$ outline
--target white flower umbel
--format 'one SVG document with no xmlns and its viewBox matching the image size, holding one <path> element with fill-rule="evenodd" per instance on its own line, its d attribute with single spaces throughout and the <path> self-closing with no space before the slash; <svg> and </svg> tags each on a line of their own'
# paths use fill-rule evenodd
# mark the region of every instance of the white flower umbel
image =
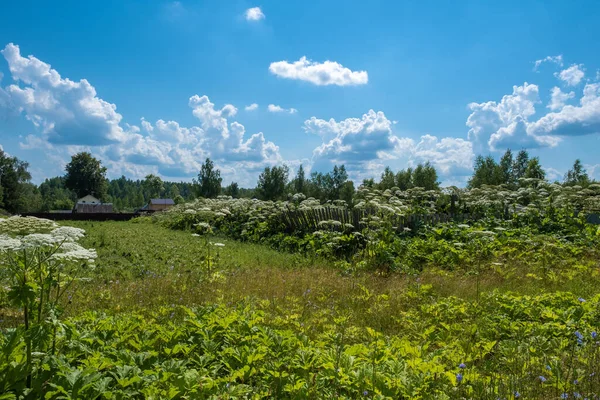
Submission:
<svg viewBox="0 0 600 400">
<path fill-rule="evenodd" d="M 12 238 L 6 234 L 1 234 L 0 237 L 0 252 L 11 251 L 16 251 L 20 250 L 22 245 L 21 240 L 14 238 Z"/>
<path fill-rule="evenodd" d="M 53 221 L 46 219 L 31 217 L 25 217 L 15 216 L 4 219 L 0 219 L 0 234 L 19 235 L 21 236 L 33 233 L 48 233 L 59 226 Z"/>
<path fill-rule="evenodd" d="M 74 242 L 85 236 L 85 230 L 78 228 L 66 226 L 63 226 L 52 230 L 51 235 L 62 241 L 69 242 Z"/>
</svg>

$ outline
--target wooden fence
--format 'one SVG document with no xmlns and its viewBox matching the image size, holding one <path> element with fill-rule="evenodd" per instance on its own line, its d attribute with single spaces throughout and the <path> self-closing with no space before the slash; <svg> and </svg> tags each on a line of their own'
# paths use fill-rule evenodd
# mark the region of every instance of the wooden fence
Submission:
<svg viewBox="0 0 600 400">
<path fill-rule="evenodd" d="M 288 232 L 307 230 L 330 229 L 335 227 L 323 227 L 319 224 L 324 221 L 338 221 L 341 225 L 338 230 L 342 229 L 344 224 L 350 224 L 356 229 L 360 230 L 366 226 L 364 219 L 372 216 L 376 214 L 375 209 L 357 209 L 351 210 L 332 207 L 324 207 L 322 208 L 301 210 L 288 210 L 282 213 L 281 219 Z M 459 223 L 464 222 L 475 221 L 482 218 L 483 215 L 467 213 L 440 213 L 436 214 L 389 215 L 382 218 L 385 222 L 389 223 L 398 230 L 402 230 L 405 228 L 413 229 L 418 226 L 423 225 L 434 225 L 441 223 L 453 221 Z M 593 224 L 600 224 L 600 214 L 596 213 L 592 213 L 587 216 L 587 222 Z M 510 215 L 499 215 L 498 218 L 510 218 Z"/>
<path fill-rule="evenodd" d="M 340 223 L 340 228 L 346 224 L 350 224 L 356 229 L 363 229 L 366 225 L 364 219 L 375 215 L 376 211 L 371 209 L 357 209 L 351 210 L 332 207 L 322 207 L 324 208 L 308 209 L 288 210 L 282 213 L 282 222 L 285 226 L 287 231 L 291 232 L 301 230 L 316 230 L 324 227 L 319 224 L 324 221 L 336 221 Z M 473 221 L 482 217 L 474 214 L 423 214 L 421 215 L 413 214 L 411 215 L 388 215 L 383 218 L 384 221 L 390 223 L 398 230 L 402 230 L 405 228 L 413 229 L 419 225 L 432 225 L 451 221 L 458 222 Z"/>
</svg>

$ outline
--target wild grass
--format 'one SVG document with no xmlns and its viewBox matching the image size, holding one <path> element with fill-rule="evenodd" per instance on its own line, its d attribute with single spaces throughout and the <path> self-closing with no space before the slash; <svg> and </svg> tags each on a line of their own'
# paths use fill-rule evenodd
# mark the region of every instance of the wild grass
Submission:
<svg viewBox="0 0 600 400">
<path fill-rule="evenodd" d="M 287 304 L 299 301 L 310 302 L 311 309 L 333 309 L 337 313 L 352 316 L 353 323 L 362 326 L 371 326 L 374 320 L 383 333 L 391 334 L 399 328 L 394 316 L 411 308 L 418 309 L 424 301 L 433 302 L 450 296 L 471 302 L 477 302 L 477 290 L 475 278 L 464 271 L 449 272 L 442 269 L 427 269 L 418 275 L 409 276 L 398 274 L 382 276 L 371 273 L 349 275 L 337 268 L 336 262 L 322 258 L 281 252 L 259 244 L 239 242 L 222 237 L 209 237 L 209 242 L 224 243 L 224 247 L 210 247 L 217 266 L 217 273 L 209 277 L 206 272 L 207 247 L 204 238 L 194 237 L 189 232 L 172 230 L 150 223 L 108 222 L 72 222 L 69 224 L 86 229 L 87 235 L 81 243 L 87 247 L 97 248 L 98 254 L 97 266 L 90 281 L 73 287 L 70 303 L 66 308 L 67 315 L 74 316 L 90 309 L 109 313 L 127 311 L 152 312 L 166 306 L 193 306 L 224 302 L 230 305 L 242 300 L 265 301 L 284 312 Z M 592 260 L 581 260 L 581 271 L 557 282 L 526 276 L 531 272 L 524 259 L 520 264 L 503 265 L 485 269 L 480 276 L 479 290 L 483 293 L 492 292 L 532 296 L 559 291 L 570 292 L 576 297 L 589 298 L 600 292 L 600 262 Z M 386 296 L 387 307 L 377 312 L 371 309 L 369 303 L 357 299 Z M 406 297 L 407 289 L 426 288 L 428 297 L 415 300 Z"/>
</svg>

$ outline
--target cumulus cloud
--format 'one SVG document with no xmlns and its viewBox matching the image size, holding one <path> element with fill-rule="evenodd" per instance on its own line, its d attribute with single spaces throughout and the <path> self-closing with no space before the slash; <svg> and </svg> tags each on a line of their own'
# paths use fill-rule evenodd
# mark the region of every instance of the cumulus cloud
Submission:
<svg viewBox="0 0 600 400">
<path fill-rule="evenodd" d="M 418 163 L 431 162 L 442 176 L 451 176 L 470 175 L 472 171 L 474 154 L 473 151 L 472 143 L 467 140 L 449 137 L 440 139 L 431 135 L 424 135 L 416 145 L 413 151 L 413 159 Z"/>
<path fill-rule="evenodd" d="M 575 98 L 575 93 L 572 91 L 568 93 L 562 92 L 560 88 L 554 86 L 551 92 L 551 100 L 547 107 L 553 111 L 559 110 L 564 107 L 565 103 L 570 99 Z"/>
<path fill-rule="evenodd" d="M 323 63 L 314 62 L 304 57 L 292 63 L 285 61 L 280 61 L 271 63 L 268 70 L 273 74 L 282 78 L 306 81 L 316 85 L 336 85 L 340 86 L 355 85 L 362 85 L 368 83 L 368 75 L 366 71 L 353 71 L 336 62 L 326 61 Z"/>
<path fill-rule="evenodd" d="M 541 64 L 548 62 L 556 64 L 560 66 L 561 68 L 563 65 L 563 59 L 562 55 L 558 55 L 556 56 L 548 56 L 542 59 L 538 60 L 535 61 L 534 71 L 537 71 Z"/>
<path fill-rule="evenodd" d="M 579 105 L 571 105 L 566 103 L 577 96 L 574 92 L 563 92 L 558 86 L 551 89 L 551 99 L 547 106 L 552 111 L 534 120 L 536 104 L 540 103 L 538 86 L 526 83 L 521 86 L 514 86 L 512 94 L 503 96 L 500 102 L 489 101 L 482 103 L 472 103 L 468 106 L 471 111 L 466 123 L 469 128 L 468 138 L 475 143 L 486 143 L 491 150 L 500 150 L 508 147 L 513 148 L 520 148 L 553 147 L 558 145 L 564 137 L 600 133 L 600 83 L 589 83 L 584 86 L 582 96 L 579 100 Z M 574 65 L 558 74 L 570 85 L 574 84 L 583 78 L 583 72 L 579 69 L 580 65 Z"/>
<path fill-rule="evenodd" d="M 260 7 L 252 7 L 254 8 L 250 8 L 245 11 L 245 16 L 246 20 L 251 21 L 258 21 L 266 18 Z"/>
<path fill-rule="evenodd" d="M 258 105 L 257 103 L 253 103 L 245 107 L 245 110 L 248 111 L 252 111 L 257 110 L 259 106 Z"/>
<path fill-rule="evenodd" d="M 192 113 L 199 121 L 198 126 L 185 127 L 178 122 L 159 119 L 153 123 L 141 117 L 140 126 L 123 123 L 122 117 L 116 110 L 116 106 L 98 97 L 94 87 L 85 79 L 75 82 L 63 77 L 48 64 L 32 56 L 26 57 L 21 56 L 19 47 L 9 43 L 2 52 L 8 63 L 13 79 L 18 82 L 0 91 L 0 109 L 14 108 L 34 124 L 37 132 L 27 136 L 19 143 L 22 149 L 44 149 L 55 164 L 64 164 L 72 153 L 83 150 L 90 151 L 101 159 L 109 167 L 111 175 L 125 174 L 133 178 L 139 178 L 148 173 L 158 173 L 166 177 L 186 178 L 196 175 L 203 160 L 208 156 L 226 171 L 242 171 L 240 184 L 255 184 L 252 174 L 265 166 L 282 162 L 278 147 L 260 132 L 247 136 L 243 125 L 233 120 L 239 110 L 229 103 L 217 108 L 207 96 L 194 95 L 187 101 Z"/>
<path fill-rule="evenodd" d="M 348 118 L 339 122 L 334 119 L 326 120 L 313 117 L 305 121 L 304 126 L 306 132 L 323 137 L 323 143 L 313 151 L 313 160 L 316 165 L 323 165 L 326 160 L 330 164 L 344 164 L 356 179 L 378 175 L 386 164 L 400 169 L 410 165 L 429 161 L 437 168 L 441 175 L 463 174 L 472 167 L 473 154 L 472 143 L 466 140 L 454 138 L 445 138 L 439 139 L 434 136 L 424 134 L 417 143 L 412 139 L 395 135 L 392 131 L 392 122 L 381 112 L 370 110 L 360 118 Z"/>
<path fill-rule="evenodd" d="M 600 83 L 595 83 L 585 85 L 579 106 L 567 105 L 558 111 L 546 114 L 538 120 L 532 123 L 529 127 L 529 131 L 534 134 L 542 134 L 564 136 L 576 136 L 600 133 Z"/>
<path fill-rule="evenodd" d="M 286 113 L 293 114 L 297 113 L 297 109 L 293 108 L 286 109 L 279 106 L 280 105 L 269 104 L 268 107 L 268 111 L 274 113 Z"/>
<path fill-rule="evenodd" d="M 575 86 L 579 84 L 585 75 L 583 64 L 573 64 L 568 68 L 556 73 L 555 72 L 555 76 L 564 82 L 569 86 Z"/>
<path fill-rule="evenodd" d="M 21 56 L 19 47 L 10 43 L 1 52 L 8 63 L 12 78 L 23 85 L 13 84 L 9 86 L 5 90 L 16 110 L 21 113 L 45 134 L 51 143 L 74 144 L 105 145 L 123 140 L 126 134 L 120 125 L 122 117 L 116 110 L 116 106 L 97 97 L 94 87 L 85 79 L 76 82 L 63 78 L 49 65 L 32 56 L 26 58 Z"/>
<path fill-rule="evenodd" d="M 537 85 L 525 83 L 521 86 L 513 86 L 513 93 L 502 97 L 501 102 L 490 101 L 482 103 L 469 103 L 470 114 L 466 123 L 469 128 L 468 136 L 471 141 L 478 142 L 486 142 L 493 151 L 505 147 L 540 147 L 556 145 L 556 140 L 545 137 L 540 137 L 530 134 L 527 129 L 527 119 L 535 114 L 535 104 L 539 103 L 539 89 Z"/>
</svg>

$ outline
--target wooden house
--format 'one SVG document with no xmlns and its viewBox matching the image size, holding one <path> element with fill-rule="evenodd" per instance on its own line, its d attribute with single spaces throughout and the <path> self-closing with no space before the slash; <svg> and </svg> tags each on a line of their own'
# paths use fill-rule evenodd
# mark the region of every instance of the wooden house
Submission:
<svg viewBox="0 0 600 400">
<path fill-rule="evenodd" d="M 175 205 L 175 203 L 173 199 L 151 199 L 146 209 L 150 211 L 161 211 L 166 210 L 170 208 Z"/>
<path fill-rule="evenodd" d="M 78 200 L 74 208 L 73 212 L 80 213 L 113 213 L 113 207 L 112 203 L 103 203 L 98 199 L 91 195 L 86 195 Z"/>
</svg>

